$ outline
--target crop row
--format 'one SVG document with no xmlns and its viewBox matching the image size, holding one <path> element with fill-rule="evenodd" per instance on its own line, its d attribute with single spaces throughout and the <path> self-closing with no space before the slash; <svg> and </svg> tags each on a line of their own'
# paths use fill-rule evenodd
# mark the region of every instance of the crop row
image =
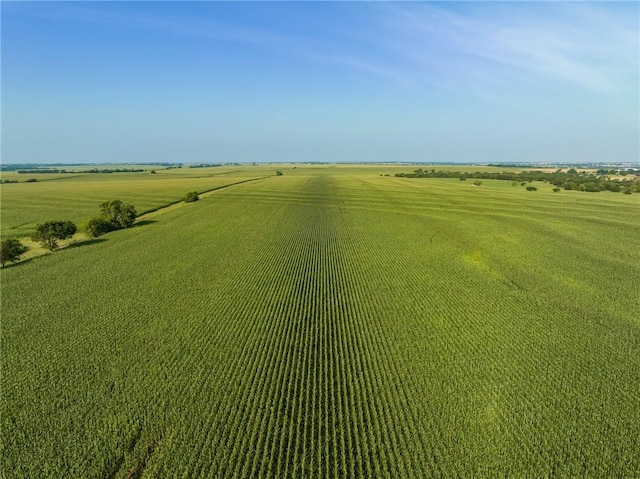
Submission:
<svg viewBox="0 0 640 479">
<path fill-rule="evenodd" d="M 623 199 L 595 199 L 590 217 L 574 214 L 589 210 L 584 202 L 565 208 L 555 199 L 543 198 L 536 208 L 516 190 L 464 189 L 458 181 L 404 186 L 401 179 L 335 175 L 282 177 L 238 186 L 158 218 L 154 224 L 115 233 L 116 239 L 43 258 L 3 271 L 2 426 L 5 476 L 18 477 L 517 477 L 539 476 L 632 477 L 638 471 L 640 331 L 632 312 L 640 264 L 623 246 L 640 228 Z M 599 217 L 608 208 L 619 211 L 616 222 Z M 614 233 L 621 243 L 602 241 Z"/>
</svg>

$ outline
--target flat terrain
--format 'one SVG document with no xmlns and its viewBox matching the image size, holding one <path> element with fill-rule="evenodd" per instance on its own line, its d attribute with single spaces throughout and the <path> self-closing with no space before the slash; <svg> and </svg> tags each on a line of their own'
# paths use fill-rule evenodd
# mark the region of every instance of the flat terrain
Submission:
<svg viewBox="0 0 640 479">
<path fill-rule="evenodd" d="M 98 214 L 98 205 L 104 201 L 116 198 L 135 205 L 139 214 L 180 199 L 189 191 L 203 191 L 254 178 L 275 175 L 276 167 L 233 167 L 164 169 L 160 167 L 147 166 L 147 171 L 140 173 L 119 173 L 105 174 L 87 173 L 20 175 L 14 172 L 3 172 L 2 179 L 19 181 L 19 183 L 3 184 L 0 208 L 2 223 L 2 237 L 20 237 L 29 236 L 35 228 L 36 224 L 55 219 L 71 220 L 79 224 Z M 37 182 L 29 183 L 24 181 L 31 178 L 37 179 Z M 151 174 L 152 168 L 157 173 Z"/>
<path fill-rule="evenodd" d="M 481 187 L 450 179 L 394 178 L 393 173 L 412 168 L 304 166 L 282 168 L 284 174 L 216 190 L 198 202 L 158 213 L 144 224 L 0 270 L 2 293 L 1 458 L 4 477 L 150 478 L 183 477 L 636 477 L 640 476 L 640 195 L 567 191 L 555 193 L 543 182 L 534 193 L 500 180 L 484 180 Z M 48 193 L 64 219 L 81 219 L 97 212 L 97 203 L 117 197 L 135 204 L 141 210 L 175 200 L 191 189 L 207 188 L 225 176 L 194 179 L 171 178 L 166 190 L 104 189 L 100 178 L 79 181 L 70 196 Z M 41 199 L 11 197 L 10 187 L 46 187 L 45 183 L 2 185 L 2 219 L 25 216 L 29 222 L 46 221 L 35 214 Z M 272 175 L 275 168 L 239 171 L 236 180 Z"/>
</svg>

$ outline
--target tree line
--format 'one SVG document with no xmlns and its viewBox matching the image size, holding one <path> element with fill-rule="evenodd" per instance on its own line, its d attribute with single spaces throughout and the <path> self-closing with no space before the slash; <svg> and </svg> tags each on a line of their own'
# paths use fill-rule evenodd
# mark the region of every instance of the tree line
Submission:
<svg viewBox="0 0 640 479">
<path fill-rule="evenodd" d="M 100 211 L 99 215 L 88 220 L 84 227 L 85 233 L 94 238 L 115 230 L 128 228 L 133 226 L 137 217 L 137 213 L 134 206 L 116 199 L 104 202 L 99 205 Z M 31 236 L 32 240 L 38 242 L 44 247 L 51 251 L 58 249 L 60 241 L 70 238 L 78 231 L 77 225 L 70 221 L 53 220 L 37 225 Z M 3 267 L 8 262 L 16 262 L 28 249 L 19 239 L 9 238 L 0 241 L 0 261 Z M 199 200 L 199 192 L 190 190 L 183 198 L 184 203 L 191 203 Z"/>
<path fill-rule="evenodd" d="M 88 220 L 85 226 L 86 232 L 92 237 L 97 237 L 108 232 L 133 226 L 137 215 L 135 207 L 118 200 L 111 200 L 100 204 L 100 215 Z M 41 246 L 51 251 L 58 249 L 60 241 L 70 238 L 79 230 L 72 221 L 54 220 L 37 225 L 31 236 L 32 240 L 41 244 Z M 18 239 L 10 238 L 2 240 L 0 246 L 0 262 L 4 268 L 5 262 L 16 262 L 28 249 Z"/>
<path fill-rule="evenodd" d="M 86 170 L 72 170 L 49 168 L 37 168 L 35 169 L 25 169 L 16 171 L 17 174 L 67 174 L 90 173 L 114 173 L 137 172 L 144 172 L 144 169 L 132 168 L 94 168 Z"/>
<path fill-rule="evenodd" d="M 554 172 L 533 171 L 511 172 L 469 172 L 445 170 L 424 170 L 420 168 L 411 173 L 396 173 L 395 177 L 420 178 L 457 178 L 463 181 L 469 179 L 496 179 L 524 183 L 535 181 L 547 182 L 560 189 L 593 192 L 605 191 L 620 192 L 627 194 L 640 192 L 640 180 L 633 178 L 613 179 L 607 174 L 602 174 L 586 172 L 580 172 L 573 168 L 566 171 L 559 169 Z"/>
</svg>

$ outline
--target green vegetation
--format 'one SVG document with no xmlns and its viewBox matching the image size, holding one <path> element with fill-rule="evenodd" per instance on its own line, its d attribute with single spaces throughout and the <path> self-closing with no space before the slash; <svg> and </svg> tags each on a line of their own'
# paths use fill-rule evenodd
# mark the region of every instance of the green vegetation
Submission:
<svg viewBox="0 0 640 479">
<path fill-rule="evenodd" d="M 87 221 L 85 228 L 86 232 L 92 237 L 97 237 L 112 231 L 132 227 L 136 218 L 136 211 L 134 205 L 126 204 L 119 200 L 111 200 L 100 204 L 101 216 L 93 218 Z"/>
<path fill-rule="evenodd" d="M 273 167 L 233 167 L 202 168 L 198 169 L 176 168 L 168 171 L 156 169 L 157 174 L 121 173 L 116 175 L 81 173 L 73 174 L 42 174 L 37 177 L 38 182 L 28 184 L 15 172 L 2 172 L 3 182 L 20 180 L 17 184 L 2 185 L 2 200 L 0 204 L 0 215 L 2 219 L 1 238 L 12 237 L 20 239 L 29 236 L 37 224 L 52 218 L 61 217 L 68 218 L 77 224 L 81 224 L 96 215 L 96 205 L 112 198 L 118 198 L 125 203 L 134 204 L 139 215 L 181 201 L 185 191 L 197 191 L 201 193 L 243 181 L 267 176 L 273 173 Z"/>
<path fill-rule="evenodd" d="M 18 239 L 9 238 L 1 241 L 0 244 L 0 262 L 4 268 L 5 262 L 16 262 L 20 257 L 23 254 L 28 250 Z"/>
<path fill-rule="evenodd" d="M 91 237 L 97 237 L 107 233 L 116 229 L 113 224 L 108 220 L 103 217 L 96 217 L 87 221 L 85 228 L 86 233 Z"/>
<path fill-rule="evenodd" d="M 589 194 L 540 188 L 535 195 L 502 180 L 484 179 L 481 189 L 448 177 L 417 181 L 379 175 L 389 169 L 300 165 L 282 177 L 249 182 L 212 192 L 192 206 L 169 208 L 141 227 L 120 230 L 99 241 L 0 270 L 2 322 L 0 421 L 3 477 L 161 478 L 165 477 L 636 477 L 639 469 L 640 309 L 639 195 Z M 86 195 L 97 187 L 85 179 Z M 80 184 L 74 193 L 85 202 Z"/>
<path fill-rule="evenodd" d="M 58 248 L 58 241 L 72 237 L 77 231 L 76 225 L 70 221 L 50 221 L 42 224 L 38 224 L 31 238 L 33 241 L 40 242 L 42 246 L 52 251 Z"/>
<path fill-rule="evenodd" d="M 623 176 L 636 174 L 630 178 L 612 179 L 609 175 L 612 171 L 616 174 L 621 173 L 617 170 L 599 170 L 595 173 L 585 172 L 579 172 L 572 168 L 565 172 L 560 169 L 552 173 L 536 170 L 517 172 L 495 171 L 475 171 L 469 172 L 450 169 L 444 170 L 424 170 L 420 168 L 411 173 L 396 173 L 396 177 L 419 178 L 456 178 L 463 180 L 470 178 L 495 179 L 521 182 L 521 185 L 534 181 L 543 181 L 565 189 L 592 192 L 606 191 L 619 192 L 623 189 L 629 194 L 633 191 L 640 192 L 640 172 L 634 172 L 630 170 L 619 170 L 625 172 Z"/>
<path fill-rule="evenodd" d="M 187 203 L 194 202 L 199 200 L 199 196 L 197 191 L 192 191 L 188 193 L 187 193 L 184 198 L 184 202 Z"/>
<path fill-rule="evenodd" d="M 125 204 L 120 200 L 111 200 L 101 204 L 100 207 L 101 212 L 104 218 L 113 225 L 114 229 L 130 228 L 134 223 L 137 214 L 134 206 L 130 204 Z"/>
<path fill-rule="evenodd" d="M 19 174 L 71 174 L 78 173 L 78 171 L 74 170 L 51 168 L 37 168 L 35 169 L 19 170 L 15 171 Z M 135 173 L 144 172 L 145 170 L 141 168 L 96 168 L 86 169 L 87 168 L 80 170 L 84 173 Z"/>
</svg>

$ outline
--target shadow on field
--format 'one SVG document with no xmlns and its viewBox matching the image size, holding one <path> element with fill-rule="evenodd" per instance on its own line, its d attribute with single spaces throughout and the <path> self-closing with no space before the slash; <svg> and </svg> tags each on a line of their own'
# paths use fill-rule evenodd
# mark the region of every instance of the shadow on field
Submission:
<svg viewBox="0 0 640 479">
<path fill-rule="evenodd" d="M 30 258 L 29 259 L 21 260 L 16 262 L 8 263 L 4 263 L 6 264 L 0 268 L 2 269 L 6 269 L 15 267 L 19 266 L 23 264 L 30 263 L 33 259 L 34 258 Z"/>
<path fill-rule="evenodd" d="M 77 248 L 91 245 L 104 242 L 108 240 L 101 238 L 93 238 L 95 239 L 90 239 L 82 241 L 75 243 L 69 244 L 66 248 L 70 249 L 73 248 Z"/>
<path fill-rule="evenodd" d="M 157 223 L 157 220 L 144 220 L 137 222 L 133 225 L 134 227 L 143 226 L 154 223 Z"/>
</svg>

